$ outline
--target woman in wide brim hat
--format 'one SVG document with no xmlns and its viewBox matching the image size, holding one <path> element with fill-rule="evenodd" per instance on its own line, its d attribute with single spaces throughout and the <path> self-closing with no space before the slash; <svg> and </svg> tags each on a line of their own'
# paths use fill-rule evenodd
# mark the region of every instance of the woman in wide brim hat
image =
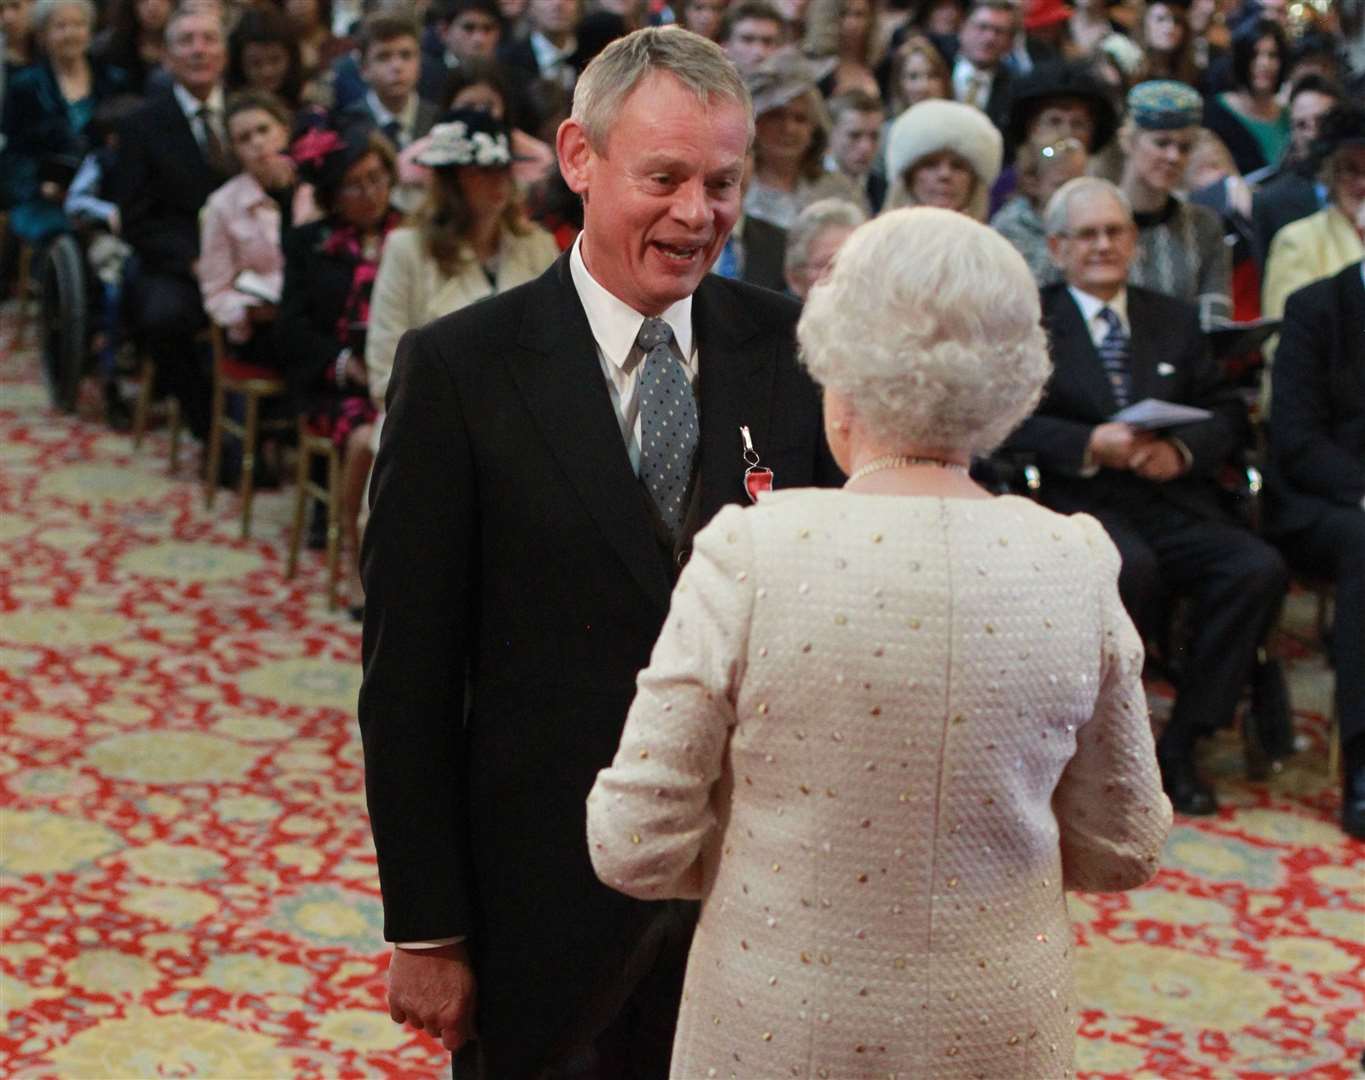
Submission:
<svg viewBox="0 0 1365 1080">
<path fill-rule="evenodd" d="M 1004 147 L 1000 133 L 980 109 L 948 100 L 925 100 L 907 110 L 889 128 L 885 153 L 887 176 L 890 183 L 885 209 L 926 205 L 964 213 L 979 221 L 985 221 L 989 190 L 1001 171 Z"/>
</svg>

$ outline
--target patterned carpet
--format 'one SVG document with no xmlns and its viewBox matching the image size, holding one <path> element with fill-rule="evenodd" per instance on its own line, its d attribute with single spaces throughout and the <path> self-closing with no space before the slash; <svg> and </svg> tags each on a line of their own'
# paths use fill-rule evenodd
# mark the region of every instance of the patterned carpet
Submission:
<svg viewBox="0 0 1365 1080">
<path fill-rule="evenodd" d="M 186 453 L 178 476 L 168 476 L 164 440 L 155 437 L 136 455 L 127 437 L 49 410 L 32 353 L 11 348 L 13 321 L 0 322 L 0 920 L 0 1074 L 9 1077 L 281 1077 L 436 1076 L 449 1070 L 437 1044 L 391 1024 L 384 1006 L 380 906 L 366 821 L 354 705 L 358 681 L 358 630 L 345 616 L 326 613 L 318 557 L 309 552 L 294 583 L 282 579 L 289 494 L 263 494 L 252 541 L 237 540 L 236 498 L 228 494 L 207 514 Z M 1128 895 L 1073 897 L 1082 1001 L 1080 1065 L 1088 1077 L 1357 1077 L 1365 1032 L 1365 845 L 1347 843 L 1333 822 L 1339 796 L 1324 776 L 1324 708 L 1331 683 L 1311 642 L 1311 610 L 1295 602 L 1292 685 L 1308 747 L 1268 785 L 1245 784 L 1236 740 L 1219 740 L 1208 761 L 1228 806 L 1215 821 L 1177 823 L 1155 884 Z"/>
</svg>

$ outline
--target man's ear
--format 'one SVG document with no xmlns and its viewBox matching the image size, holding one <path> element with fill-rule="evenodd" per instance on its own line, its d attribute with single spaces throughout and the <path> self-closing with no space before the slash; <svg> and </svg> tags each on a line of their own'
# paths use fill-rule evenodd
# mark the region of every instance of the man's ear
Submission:
<svg viewBox="0 0 1365 1080">
<path fill-rule="evenodd" d="M 1060 255 L 1062 242 L 1064 238 L 1059 235 L 1054 234 L 1047 236 L 1047 245 L 1050 257 L 1054 266 L 1062 269 L 1062 264 Z"/>
<path fill-rule="evenodd" d="M 580 122 L 570 117 L 562 122 L 556 135 L 556 147 L 561 173 L 569 189 L 581 196 L 587 193 L 594 154 L 586 133 Z"/>
</svg>

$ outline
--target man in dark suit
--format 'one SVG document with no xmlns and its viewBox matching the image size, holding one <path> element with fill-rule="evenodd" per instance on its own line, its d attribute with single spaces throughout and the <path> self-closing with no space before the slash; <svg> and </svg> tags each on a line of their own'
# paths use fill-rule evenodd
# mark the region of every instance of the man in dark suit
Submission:
<svg viewBox="0 0 1365 1080">
<path fill-rule="evenodd" d="M 1344 99 L 1341 87 L 1317 75 L 1310 75 L 1296 83 L 1291 91 L 1290 104 L 1291 142 L 1285 158 L 1260 176 L 1248 176 L 1249 181 L 1261 185 L 1254 195 L 1252 215 L 1259 260 L 1264 261 L 1274 237 L 1281 227 L 1320 211 L 1327 204 L 1327 187 L 1315 177 L 1312 145 L 1317 138 L 1322 118 Z"/>
<path fill-rule="evenodd" d="M 381 11 L 367 17 L 362 26 L 357 43 L 361 74 L 367 87 L 362 97 L 336 112 L 335 123 L 338 128 L 351 127 L 362 121 L 370 123 L 386 137 L 397 153 L 427 134 L 437 119 L 437 104 L 422 98 L 418 91 L 421 57 L 419 28 L 415 20 L 405 15 Z"/>
<path fill-rule="evenodd" d="M 441 1036 L 456 1055 L 457 1077 L 665 1076 L 694 911 L 689 905 L 632 901 L 597 882 L 585 847 L 585 799 L 597 772 L 614 754 L 639 669 L 646 663 L 694 533 L 725 504 L 745 499 L 742 425 L 779 486 L 836 483 L 841 478 L 824 443 L 816 389 L 794 363 L 794 301 L 707 273 L 737 216 L 752 119 L 743 83 L 717 46 L 689 32 L 645 29 L 614 42 L 584 71 L 557 146 L 562 174 L 584 203 L 584 229 L 575 245 L 542 278 L 409 333 L 399 345 L 365 541 L 365 676 L 359 704 L 368 797 L 385 907 L 386 937 L 397 943 L 390 969 L 390 1015 Z"/>
<path fill-rule="evenodd" d="M 1050 248 L 1066 282 L 1043 290 L 1043 315 L 1050 332 L 1055 370 L 1039 409 L 1008 442 L 1011 449 L 1033 454 L 1043 475 L 1042 500 L 1058 512 L 1089 512 L 1102 522 L 1121 554 L 1120 593 L 1133 620 L 1148 640 L 1162 635 L 1167 595 L 1180 593 L 1193 599 L 1192 632 L 1176 702 L 1157 747 L 1164 785 L 1177 811 L 1207 815 L 1217 810 L 1215 795 L 1194 771 L 1194 749 L 1199 734 L 1231 723 L 1259 645 L 1278 612 L 1286 586 L 1287 570 L 1275 550 L 1229 517 L 1221 505 L 1217 474 L 1247 439 L 1245 411 L 1234 391 L 1223 383 L 1209 355 L 1194 306 L 1125 283 L 1136 245 L 1136 228 L 1123 195 L 1108 181 L 1081 177 L 1062 186 L 1049 203 L 1045 216 Z M 1150 433 L 1113 419 L 1115 412 L 1148 398 L 1209 410 L 1210 418 Z"/>
<path fill-rule="evenodd" d="M 954 99 L 981 109 L 1002 132 L 1008 124 L 1012 74 L 1005 60 L 1014 42 L 1019 22 L 1018 6 L 1011 0 L 974 0 L 956 37 L 934 37 L 934 43 L 943 54 L 950 70 L 950 91 Z"/>
<path fill-rule="evenodd" d="M 137 264 L 127 289 L 127 311 L 136 340 L 154 356 L 162 387 L 178 399 L 191 432 L 201 440 L 207 435 L 211 384 L 207 363 L 198 356 L 193 336 L 207 322 L 193 265 L 199 254 L 199 214 L 210 194 L 235 172 L 229 157 L 221 80 L 226 63 L 225 32 L 216 7 L 195 5 L 179 9 L 167 24 L 165 64 L 173 81 L 169 89 L 156 93 L 124 122 L 110 186 L 120 211 L 123 238 L 132 246 Z"/>
<path fill-rule="evenodd" d="M 1339 736 L 1345 765 L 1342 817 L 1343 830 L 1358 840 L 1365 840 L 1365 331 L 1365 269 L 1359 261 L 1332 277 L 1307 286 L 1289 296 L 1273 371 L 1273 406 L 1270 417 L 1269 530 L 1298 569 L 1335 582 L 1335 617 L 1332 641 Z"/>
</svg>

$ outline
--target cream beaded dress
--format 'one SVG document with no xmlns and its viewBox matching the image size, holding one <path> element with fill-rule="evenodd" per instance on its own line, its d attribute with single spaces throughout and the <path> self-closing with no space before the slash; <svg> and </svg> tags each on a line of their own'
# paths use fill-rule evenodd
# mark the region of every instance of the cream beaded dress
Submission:
<svg viewBox="0 0 1365 1080">
<path fill-rule="evenodd" d="M 1063 889 L 1130 889 L 1151 877 L 1171 818 L 1161 789 L 1141 681 L 1142 649 L 1117 593 L 1118 552 L 1092 517 L 1062 517 L 1021 498 L 969 500 L 802 490 L 768 496 L 758 508 L 724 510 L 698 537 L 649 667 L 643 673 L 614 764 L 600 774 L 588 801 L 588 844 L 598 875 L 609 885 L 640 898 L 698 897 L 703 908 L 690 956 L 671 1069 L 674 1078 L 1059 1077 L 1070 1074 L 1078 1004 L 1073 996 L 1071 935 Z"/>
</svg>

